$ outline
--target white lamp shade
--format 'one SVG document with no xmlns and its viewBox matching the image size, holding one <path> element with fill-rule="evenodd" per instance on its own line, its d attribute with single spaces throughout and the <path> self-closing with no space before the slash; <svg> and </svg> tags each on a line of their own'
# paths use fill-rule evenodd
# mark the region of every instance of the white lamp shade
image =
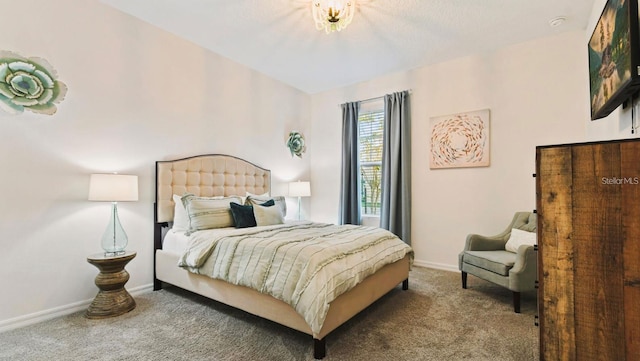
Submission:
<svg viewBox="0 0 640 361">
<path fill-rule="evenodd" d="M 293 182 L 289 183 L 289 196 L 294 197 L 308 197 L 311 195 L 310 188 L 310 182 L 304 181 L 300 181 L 296 182 Z"/>
<path fill-rule="evenodd" d="M 134 175 L 106 174 L 91 174 L 90 181 L 88 201 L 109 201 L 113 202 L 124 201 L 138 201 L 138 177 Z"/>
</svg>

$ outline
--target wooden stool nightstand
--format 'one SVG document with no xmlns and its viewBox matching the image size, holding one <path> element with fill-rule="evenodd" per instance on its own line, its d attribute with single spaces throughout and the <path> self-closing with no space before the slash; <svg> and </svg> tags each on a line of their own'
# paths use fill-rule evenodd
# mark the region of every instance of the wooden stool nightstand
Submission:
<svg viewBox="0 0 640 361">
<path fill-rule="evenodd" d="M 100 272 L 96 278 L 95 283 L 100 290 L 84 315 L 88 318 L 97 319 L 117 316 L 128 312 L 134 309 L 136 305 L 135 301 L 132 297 L 126 290 L 124 286 L 129 279 L 129 274 L 123 267 L 136 256 L 136 252 L 128 252 L 121 255 L 113 256 L 106 256 L 102 253 L 92 255 L 87 258 L 87 261 L 98 268 Z"/>
</svg>

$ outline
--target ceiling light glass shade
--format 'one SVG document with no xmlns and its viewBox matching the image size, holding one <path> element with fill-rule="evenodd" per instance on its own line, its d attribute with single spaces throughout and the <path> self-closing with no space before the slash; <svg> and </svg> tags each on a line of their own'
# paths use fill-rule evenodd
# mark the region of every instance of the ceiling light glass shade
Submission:
<svg viewBox="0 0 640 361">
<path fill-rule="evenodd" d="M 355 0 L 312 0 L 312 12 L 315 23 L 318 30 L 323 30 L 328 34 L 335 31 L 340 31 L 348 26 L 352 21 L 355 10 Z"/>
</svg>

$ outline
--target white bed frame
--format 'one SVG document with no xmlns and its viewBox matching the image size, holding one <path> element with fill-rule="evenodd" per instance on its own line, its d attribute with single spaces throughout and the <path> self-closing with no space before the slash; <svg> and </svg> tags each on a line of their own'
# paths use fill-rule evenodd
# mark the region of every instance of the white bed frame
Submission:
<svg viewBox="0 0 640 361">
<path fill-rule="evenodd" d="M 173 218 L 172 194 L 182 194 L 186 192 L 201 196 L 216 196 L 243 195 L 247 192 L 261 194 L 270 191 L 271 174 L 269 170 L 262 168 L 242 159 L 226 155 L 202 155 L 182 159 L 156 162 L 156 196 L 154 206 L 154 290 L 160 290 L 163 282 L 182 288 L 275 322 L 310 335 L 314 338 L 314 358 L 321 359 L 326 355 L 325 336 L 401 283 L 404 290 L 408 289 L 409 260 L 408 256 L 401 260 L 386 266 L 331 302 L 327 316 L 319 333 L 314 333 L 301 315 L 285 302 L 251 289 L 189 272 L 177 266 L 179 255 L 162 249 L 162 239 Z"/>
</svg>

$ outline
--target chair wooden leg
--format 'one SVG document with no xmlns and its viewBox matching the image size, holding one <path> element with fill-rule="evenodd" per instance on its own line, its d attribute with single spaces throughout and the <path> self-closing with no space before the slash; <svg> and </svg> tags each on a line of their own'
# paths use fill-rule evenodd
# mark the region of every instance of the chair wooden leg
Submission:
<svg viewBox="0 0 640 361">
<path fill-rule="evenodd" d="M 462 287 L 463 289 L 467 289 L 467 273 L 463 271 L 461 273 L 462 283 Z"/>
<path fill-rule="evenodd" d="M 513 300 L 514 312 L 516 313 L 520 313 L 520 292 L 517 292 L 513 291 Z"/>
</svg>

